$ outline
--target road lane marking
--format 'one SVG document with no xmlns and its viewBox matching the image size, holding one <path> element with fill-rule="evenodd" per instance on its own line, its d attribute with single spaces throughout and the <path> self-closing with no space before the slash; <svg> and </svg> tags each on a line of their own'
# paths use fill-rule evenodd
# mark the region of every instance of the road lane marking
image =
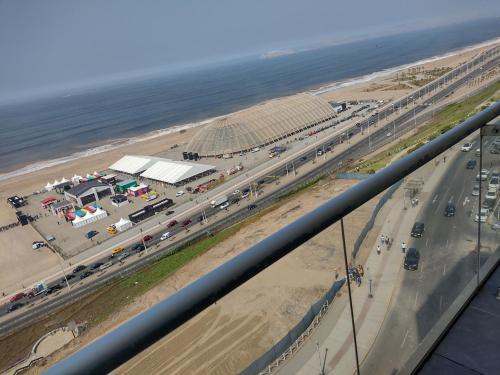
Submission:
<svg viewBox="0 0 500 375">
<path fill-rule="evenodd" d="M 432 201 L 432 204 L 435 204 L 438 198 L 438 194 L 437 196 L 436 194 Z"/>
<path fill-rule="evenodd" d="M 425 245 L 426 247 L 427 249 L 428 247 L 429 237 L 428 239 L 427 237 Z"/>
<path fill-rule="evenodd" d="M 409 333 L 409 330 L 407 329 L 402 342 L 401 347 L 402 349 L 404 346 Z"/>
<path fill-rule="evenodd" d="M 414 309 L 416 309 L 418 297 L 418 293 L 419 295 L 418 289 L 415 296 L 414 305 Z"/>
<path fill-rule="evenodd" d="M 442 303 L 443 299 L 442 295 L 440 296 L 439 309 L 442 310 Z"/>
<path fill-rule="evenodd" d="M 445 248 L 447 249 L 449 245 L 449 241 L 447 238 Z"/>
<path fill-rule="evenodd" d="M 443 264 L 443 275 L 445 275 L 446 271 L 446 264 Z"/>
<path fill-rule="evenodd" d="M 470 202 L 469 198 L 466 196 L 463 202 L 463 206 L 464 206 L 468 203 Z"/>
<path fill-rule="evenodd" d="M 424 263 L 422 260 L 420 268 L 420 272 L 423 273 Z"/>
</svg>

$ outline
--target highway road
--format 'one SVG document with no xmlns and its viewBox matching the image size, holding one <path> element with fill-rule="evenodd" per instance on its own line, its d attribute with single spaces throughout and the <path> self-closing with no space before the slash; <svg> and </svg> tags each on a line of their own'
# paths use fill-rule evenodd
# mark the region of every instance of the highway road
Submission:
<svg viewBox="0 0 500 375">
<path fill-rule="evenodd" d="M 421 256 L 418 271 L 402 270 L 400 289 L 394 294 L 390 308 L 375 342 L 362 364 L 361 374 L 395 374 L 411 355 L 421 341 L 456 297 L 475 276 L 477 261 L 477 226 L 473 219 L 477 211 L 478 198 L 471 195 L 472 187 L 476 182 L 476 175 L 479 169 L 479 162 L 473 170 L 466 169 L 466 162 L 471 159 L 480 159 L 473 154 L 478 145 L 477 140 L 471 152 L 460 152 L 456 159 L 448 166 L 437 187 L 429 196 L 417 219 L 425 224 L 425 231 L 422 238 L 411 238 L 408 233 L 408 246 L 418 248 Z M 500 239 L 500 231 L 495 231 L 487 224 L 482 224 L 481 264 L 491 252 L 499 249 Z M 500 157 L 485 152 L 486 165 L 500 171 Z M 444 217 L 445 207 L 450 200 L 456 207 L 456 215 L 452 217 Z M 483 182 L 483 197 L 487 187 L 487 182 Z"/>
<path fill-rule="evenodd" d="M 298 155 L 285 167 L 281 165 L 274 171 L 267 174 L 275 177 L 259 178 L 255 183 L 261 187 L 275 183 L 275 178 L 290 173 L 290 163 L 292 169 L 296 170 L 316 157 L 317 150 L 322 149 L 334 148 L 343 142 L 357 141 L 356 135 L 369 128 L 371 133 L 369 138 L 365 138 L 342 152 L 319 164 L 317 168 L 305 174 L 300 173 L 291 183 L 273 187 L 272 193 L 250 203 L 257 205 L 257 209 L 261 209 L 270 205 L 277 201 L 279 197 L 299 185 L 312 179 L 316 176 L 331 172 L 343 166 L 348 162 L 362 158 L 375 149 L 391 141 L 390 132 L 393 138 L 413 129 L 414 121 L 408 121 L 429 107 L 425 105 L 416 105 L 405 113 L 401 107 L 401 115 L 395 116 L 392 122 L 384 126 L 376 126 L 378 121 L 397 111 L 397 107 L 407 103 L 408 97 L 394 103 L 396 109 L 392 106 L 384 108 L 377 114 L 360 123 L 353 126 L 341 134 L 333 137 L 314 149 Z M 98 272 L 99 276 L 92 276 L 88 278 L 90 282 L 81 285 L 80 278 L 81 272 L 76 274 L 75 278 L 69 281 L 76 286 L 70 293 L 58 292 L 48 297 L 39 296 L 34 300 L 24 300 L 20 302 L 31 304 L 43 299 L 43 303 L 29 310 L 22 308 L 13 314 L 12 318 L 4 319 L 0 324 L 0 335 L 26 324 L 54 309 L 80 297 L 94 289 L 98 285 L 104 284 L 117 277 L 134 271 L 143 267 L 163 253 L 170 251 L 182 242 L 205 236 L 207 232 L 214 233 L 245 218 L 256 211 L 247 209 L 249 203 L 245 201 L 238 204 L 236 208 L 230 207 L 228 215 L 208 225 L 200 226 L 190 232 L 179 242 L 165 240 L 166 245 L 146 255 L 144 250 L 140 256 L 134 257 L 134 265 L 129 257 L 121 267 L 113 266 L 103 273 Z M 492 67 L 498 64 L 500 56 L 486 63 L 482 70 L 469 70 L 468 74 L 446 86 L 426 99 L 426 103 L 435 103 L 467 82 Z M 176 227 L 151 234 L 153 238 L 147 245 L 155 248 L 162 233 L 169 231 L 175 236 L 186 230 L 178 224 Z M 205 215 L 209 218 L 221 210 L 218 208 L 206 208 Z M 193 223 L 198 223 L 200 212 L 190 218 Z M 423 87 L 415 97 L 429 91 L 429 87 Z M 0 306 L 0 316 L 6 313 L 7 305 Z M 95 262 L 109 262 L 108 255 L 101 259 L 96 259 Z M 127 245 L 124 250 L 131 252 L 132 245 Z M 440 84 L 435 82 L 433 87 L 437 88 Z M 445 75 L 439 81 L 447 80 Z"/>
</svg>

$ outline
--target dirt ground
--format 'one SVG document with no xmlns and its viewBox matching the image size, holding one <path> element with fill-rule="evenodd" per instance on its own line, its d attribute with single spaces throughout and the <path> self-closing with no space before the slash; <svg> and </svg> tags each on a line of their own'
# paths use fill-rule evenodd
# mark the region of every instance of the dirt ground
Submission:
<svg viewBox="0 0 500 375">
<path fill-rule="evenodd" d="M 343 260 L 339 225 L 335 225 L 291 253 L 199 315 L 114 372 L 118 374 L 231 374 L 242 370 L 284 336 L 303 316 L 310 306 L 331 286 L 337 272 L 342 276 Z M 125 309 L 72 343 L 65 349 L 53 355 L 48 361 L 49 365 L 165 298 L 178 289 L 238 254 L 265 237 L 353 185 L 355 181 L 335 180 L 319 185 L 301 194 L 265 216 L 256 223 L 244 228 L 212 250 L 193 261 L 131 304 Z M 346 234 L 349 253 L 358 234 L 370 216 L 377 199 L 374 199 L 346 218 Z M 43 368 L 34 368 L 31 373 L 39 373 Z"/>
</svg>

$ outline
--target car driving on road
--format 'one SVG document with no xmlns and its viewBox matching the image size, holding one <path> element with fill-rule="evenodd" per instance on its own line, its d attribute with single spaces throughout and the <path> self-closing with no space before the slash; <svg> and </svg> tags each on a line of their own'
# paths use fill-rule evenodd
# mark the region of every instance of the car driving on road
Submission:
<svg viewBox="0 0 500 375">
<path fill-rule="evenodd" d="M 473 169 L 475 168 L 477 163 L 476 160 L 475 160 L 472 159 L 468 161 L 466 165 L 466 169 Z"/>
<path fill-rule="evenodd" d="M 85 272 L 80 275 L 80 279 L 82 279 L 82 280 L 92 275 L 94 273 L 90 271 L 87 271 Z"/>
<path fill-rule="evenodd" d="M 14 311 L 18 309 L 24 305 L 21 303 L 15 303 L 13 304 L 12 304 L 7 308 L 6 313 L 9 313 Z"/>
<path fill-rule="evenodd" d="M 162 234 L 160 238 L 160 241 L 163 241 L 171 237 L 172 236 L 171 232 L 166 232 Z"/>
<path fill-rule="evenodd" d="M 456 209 L 455 205 L 451 202 L 449 202 L 445 208 L 444 216 L 449 217 L 455 216 Z"/>
<path fill-rule="evenodd" d="M 418 250 L 415 248 L 409 248 L 406 253 L 404 260 L 404 269 L 409 270 L 417 270 L 420 256 Z"/>
<path fill-rule="evenodd" d="M 86 266 L 84 265 L 78 265 L 78 266 L 74 268 L 72 272 L 75 274 L 86 269 Z"/>
<path fill-rule="evenodd" d="M 422 237 L 425 229 L 425 227 L 424 223 L 420 222 L 415 222 L 412 228 L 411 232 L 411 236 L 417 238 L 418 238 Z"/>
<path fill-rule="evenodd" d="M 461 151 L 465 152 L 469 152 L 472 148 L 472 144 L 470 143 L 466 143 L 461 147 Z"/>
</svg>

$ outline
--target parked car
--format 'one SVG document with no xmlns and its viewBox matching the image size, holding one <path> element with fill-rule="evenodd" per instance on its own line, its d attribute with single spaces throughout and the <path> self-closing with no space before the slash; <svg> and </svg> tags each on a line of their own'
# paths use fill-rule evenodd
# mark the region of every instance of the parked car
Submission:
<svg viewBox="0 0 500 375">
<path fill-rule="evenodd" d="M 247 207 L 248 210 L 252 210 L 256 208 L 258 206 L 254 204 L 252 204 Z"/>
<path fill-rule="evenodd" d="M 472 159 L 468 161 L 466 165 L 466 169 L 474 169 L 476 167 L 477 161 Z"/>
<path fill-rule="evenodd" d="M 112 254 L 110 255 L 115 256 L 121 253 L 125 250 L 123 247 L 116 247 L 116 248 L 112 250 Z"/>
<path fill-rule="evenodd" d="M 9 313 L 14 311 L 18 309 L 23 306 L 25 306 L 21 303 L 16 303 L 9 305 L 9 306 L 6 311 L 6 313 Z"/>
<path fill-rule="evenodd" d="M 236 190 L 231 194 L 236 195 L 240 195 L 241 193 L 241 191 L 237 189 L 238 190 Z"/>
<path fill-rule="evenodd" d="M 101 262 L 97 262 L 93 264 L 92 264 L 90 268 L 92 270 L 94 270 L 100 268 L 100 266 L 101 266 L 105 263 Z"/>
<path fill-rule="evenodd" d="M 151 235 L 147 235 L 143 237 L 143 241 L 147 242 L 151 240 L 152 240 L 153 237 Z"/>
<path fill-rule="evenodd" d="M 481 172 L 476 175 L 476 181 L 480 181 L 478 180 L 484 181 L 488 179 L 489 175 L 489 171 L 486 169 L 482 169 Z"/>
<path fill-rule="evenodd" d="M 64 277 L 60 279 L 60 283 L 64 284 L 64 282 L 65 284 L 67 279 L 68 281 L 76 277 L 76 275 L 72 274 L 67 274 L 66 277 Z"/>
<path fill-rule="evenodd" d="M 180 190 L 182 191 L 179 191 L 176 193 L 176 197 L 182 197 L 180 196 L 184 195 L 184 191 Z"/>
<path fill-rule="evenodd" d="M 473 187 L 472 192 L 472 196 L 479 196 L 480 188 L 479 184 L 475 184 Z"/>
<path fill-rule="evenodd" d="M 489 190 L 493 189 L 498 190 L 500 186 L 500 177 L 492 177 L 488 185 L 488 190 Z"/>
<path fill-rule="evenodd" d="M 424 223 L 420 222 L 415 222 L 411 231 L 411 236 L 417 238 L 418 238 L 422 237 L 425 229 L 425 227 Z"/>
<path fill-rule="evenodd" d="M 166 240 L 172 236 L 171 232 L 166 232 L 162 234 L 160 238 L 160 241 L 162 241 Z"/>
<path fill-rule="evenodd" d="M 145 251 L 145 246 L 143 244 L 139 243 L 135 244 L 132 248 L 132 250 L 139 252 L 143 251 L 144 249 Z"/>
<path fill-rule="evenodd" d="M 480 221 L 482 223 L 486 222 L 488 215 L 489 217 L 489 212 L 490 212 L 488 208 L 481 208 L 480 213 L 480 215 L 476 214 L 475 217 L 474 221 L 476 222 Z"/>
<path fill-rule="evenodd" d="M 172 220 L 167 224 L 167 228 L 169 228 L 173 227 L 178 224 L 178 221 L 176 220 Z"/>
<path fill-rule="evenodd" d="M 80 275 L 80 279 L 82 279 L 82 280 L 92 275 L 94 273 L 90 271 L 87 271 L 85 272 Z"/>
<path fill-rule="evenodd" d="M 420 255 L 417 249 L 415 248 L 409 248 L 406 252 L 404 260 L 404 269 L 409 270 L 417 270 L 419 261 Z"/>
<path fill-rule="evenodd" d="M 497 192 L 496 187 L 489 188 L 485 195 L 485 199 L 495 201 L 497 197 Z"/>
<path fill-rule="evenodd" d="M 249 192 L 244 192 L 246 193 L 242 193 L 241 198 L 244 199 L 248 198 L 249 196 Z"/>
<path fill-rule="evenodd" d="M 182 224 L 183 227 L 187 227 L 186 226 L 192 223 L 191 219 L 186 219 L 188 220 L 185 220 Z"/>
<path fill-rule="evenodd" d="M 445 209 L 444 216 L 449 217 L 455 216 L 456 209 L 455 205 L 451 202 L 448 202 L 448 203 Z"/>
<path fill-rule="evenodd" d="M 239 203 L 240 199 L 239 198 L 235 198 L 231 200 L 231 204 L 235 204 Z"/>
<path fill-rule="evenodd" d="M 12 303 L 20 300 L 26 297 L 26 294 L 24 292 L 20 292 L 10 297 L 9 301 Z"/>
<path fill-rule="evenodd" d="M 118 258 L 117 257 L 118 261 L 122 261 L 130 256 L 130 253 L 129 252 L 126 252 L 122 253 Z"/>
<path fill-rule="evenodd" d="M 228 202 L 226 202 L 224 203 L 219 206 L 221 210 L 222 209 L 226 209 L 225 208 L 229 207 L 230 203 Z"/>
<path fill-rule="evenodd" d="M 44 293 L 46 295 L 52 294 L 54 292 L 62 289 L 62 286 L 60 284 L 56 284 L 52 286 L 47 288 Z"/>
<path fill-rule="evenodd" d="M 103 264 L 99 267 L 99 270 L 102 271 L 112 266 L 113 264 L 113 262 L 107 262 Z"/>
<path fill-rule="evenodd" d="M 487 199 L 485 199 L 482 204 L 481 207 L 487 209 L 491 211 L 493 210 L 495 204 L 495 200 Z"/>
<path fill-rule="evenodd" d="M 34 241 L 32 244 L 32 249 L 38 249 L 42 247 L 46 246 L 45 242 L 41 241 Z"/>
<path fill-rule="evenodd" d="M 97 235 L 99 233 L 95 230 L 92 230 L 86 233 L 86 238 L 89 239 L 90 239 Z"/>
<path fill-rule="evenodd" d="M 472 143 L 466 143 L 461 147 L 461 151 L 464 152 L 469 152 L 472 148 Z"/>
<path fill-rule="evenodd" d="M 86 266 L 84 265 L 78 265 L 78 266 L 74 268 L 72 272 L 75 274 L 86 269 Z"/>
</svg>

